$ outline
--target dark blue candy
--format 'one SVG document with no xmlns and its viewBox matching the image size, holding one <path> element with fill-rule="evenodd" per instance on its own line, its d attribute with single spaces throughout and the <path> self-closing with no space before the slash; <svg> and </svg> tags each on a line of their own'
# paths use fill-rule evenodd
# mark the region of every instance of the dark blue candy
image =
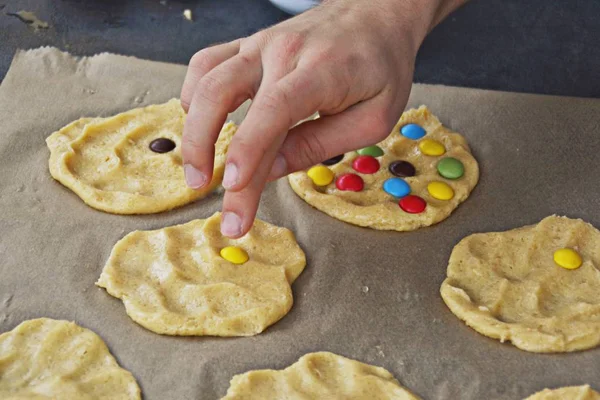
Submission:
<svg viewBox="0 0 600 400">
<path fill-rule="evenodd" d="M 383 182 L 383 187 L 384 191 L 393 196 L 399 198 L 403 197 L 407 195 L 411 192 L 410 186 L 407 182 L 400 178 L 390 178 Z"/>
<path fill-rule="evenodd" d="M 413 140 L 417 140 L 425 136 L 426 132 L 422 127 L 416 124 L 407 124 L 401 128 L 401 134 L 406 137 Z"/>
</svg>

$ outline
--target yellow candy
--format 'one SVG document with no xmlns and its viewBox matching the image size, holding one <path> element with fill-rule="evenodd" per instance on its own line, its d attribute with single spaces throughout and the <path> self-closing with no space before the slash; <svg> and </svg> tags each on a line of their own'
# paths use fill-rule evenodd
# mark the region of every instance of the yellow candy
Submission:
<svg viewBox="0 0 600 400">
<path fill-rule="evenodd" d="M 554 254 L 554 260 L 557 265 L 566 269 L 570 269 L 570 270 L 579 268 L 582 264 L 582 259 L 578 252 L 569 248 L 564 248 L 557 250 Z"/>
<path fill-rule="evenodd" d="M 429 182 L 428 187 L 427 186 L 428 191 L 433 198 L 440 200 L 451 200 L 454 196 L 454 192 L 452 188 L 448 184 L 439 181 Z"/>
<path fill-rule="evenodd" d="M 226 260 L 234 264 L 243 264 L 248 261 L 249 257 L 247 253 L 241 248 L 234 246 L 228 246 L 220 250 L 220 255 Z"/>
<path fill-rule="evenodd" d="M 311 168 L 307 172 L 307 174 L 311 179 L 315 185 L 320 186 L 326 186 L 330 184 L 334 179 L 334 175 L 332 171 L 328 168 L 324 166 L 318 165 L 320 166 L 315 166 Z"/>
<path fill-rule="evenodd" d="M 429 139 L 423 139 L 419 144 L 419 148 L 422 153 L 426 155 L 433 156 L 439 156 L 443 155 L 446 151 L 443 145 L 439 142 L 435 140 Z"/>
</svg>

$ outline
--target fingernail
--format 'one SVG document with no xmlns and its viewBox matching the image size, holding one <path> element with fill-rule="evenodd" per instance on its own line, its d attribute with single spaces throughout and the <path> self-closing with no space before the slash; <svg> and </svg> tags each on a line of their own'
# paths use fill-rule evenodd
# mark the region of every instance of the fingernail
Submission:
<svg viewBox="0 0 600 400">
<path fill-rule="evenodd" d="M 184 168 L 184 172 L 186 183 L 190 188 L 194 189 L 198 189 L 202 187 L 206 184 L 207 179 L 205 174 L 200 171 L 193 166 L 189 164 L 185 164 L 183 168 Z"/>
<path fill-rule="evenodd" d="M 280 153 L 279 153 L 276 158 L 274 162 L 269 175 L 269 179 L 274 179 L 279 178 L 285 175 L 287 171 L 287 163 L 285 157 Z"/>
<path fill-rule="evenodd" d="M 226 165 L 223 179 L 222 184 L 225 189 L 229 189 L 233 187 L 237 182 L 238 178 L 238 170 L 236 165 L 232 163 L 227 163 Z"/>
<path fill-rule="evenodd" d="M 232 212 L 226 212 L 222 214 L 221 225 L 221 233 L 225 236 L 230 237 L 239 236 L 241 233 L 241 218 L 236 214 Z"/>
</svg>

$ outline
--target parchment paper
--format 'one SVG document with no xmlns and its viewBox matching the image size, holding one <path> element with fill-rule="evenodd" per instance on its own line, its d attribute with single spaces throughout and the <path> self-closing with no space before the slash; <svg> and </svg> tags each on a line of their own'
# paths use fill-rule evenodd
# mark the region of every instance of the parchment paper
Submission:
<svg viewBox="0 0 600 400">
<path fill-rule="evenodd" d="M 481 179 L 471 196 L 450 218 L 436 226 L 409 233 L 381 232 L 355 227 L 333 219 L 306 204 L 292 192 L 285 179 L 269 186 L 263 196 L 259 218 L 292 229 L 308 258 L 307 268 L 294 285 L 295 304 L 289 315 L 262 334 L 247 338 L 190 338 L 159 336 L 130 321 L 121 302 L 94 285 L 114 243 L 131 230 L 158 228 L 209 216 L 220 208 L 220 193 L 175 211 L 152 216 L 118 216 L 95 211 L 50 177 L 47 165 L 49 153 L 43 140 L 53 131 L 82 116 L 106 116 L 135 107 L 165 101 L 179 93 L 186 67 L 106 54 L 81 59 L 47 48 L 18 53 L 0 91 L 0 331 L 8 331 L 24 320 L 41 316 L 72 320 L 100 334 L 124 368 L 131 370 L 140 384 L 146 399 L 216 399 L 225 394 L 231 376 L 255 368 L 283 368 L 310 351 L 327 350 L 389 369 L 401 383 L 425 399 L 520 399 L 544 387 L 590 383 L 600 389 L 600 349 L 560 355 L 531 354 L 477 334 L 451 314 L 438 295 L 451 249 L 463 237 L 473 232 L 503 230 L 533 223 L 552 213 L 583 218 L 600 228 L 600 125 L 600 101 L 505 93 L 436 86 L 415 85 L 408 105 L 427 104 L 444 123 L 467 137 L 481 166 Z"/>
</svg>

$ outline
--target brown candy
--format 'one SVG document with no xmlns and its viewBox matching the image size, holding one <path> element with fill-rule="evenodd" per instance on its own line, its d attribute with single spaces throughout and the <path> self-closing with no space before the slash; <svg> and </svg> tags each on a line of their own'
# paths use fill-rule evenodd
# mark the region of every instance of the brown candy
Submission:
<svg viewBox="0 0 600 400">
<path fill-rule="evenodd" d="M 395 161 L 390 164 L 388 168 L 391 174 L 395 176 L 403 178 L 406 177 L 413 177 L 416 173 L 415 167 L 410 163 L 406 161 Z"/>
<path fill-rule="evenodd" d="M 176 145 L 172 140 L 165 138 L 159 138 L 154 140 L 150 143 L 149 147 L 153 152 L 158 153 L 166 153 L 172 151 L 176 146 Z"/>
<path fill-rule="evenodd" d="M 321 164 L 327 166 L 329 166 L 334 165 L 338 163 L 343 159 L 344 155 L 345 154 L 341 154 L 341 155 L 336 156 L 322 162 Z"/>
</svg>

